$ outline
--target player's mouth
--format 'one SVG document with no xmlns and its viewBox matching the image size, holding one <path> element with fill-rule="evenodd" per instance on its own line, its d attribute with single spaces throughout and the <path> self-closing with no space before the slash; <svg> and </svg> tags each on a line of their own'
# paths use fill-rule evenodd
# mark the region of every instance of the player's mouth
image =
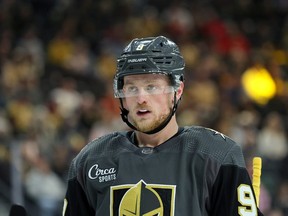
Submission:
<svg viewBox="0 0 288 216">
<path fill-rule="evenodd" d="M 137 115 L 140 116 L 144 116 L 152 112 L 148 111 L 150 110 L 145 109 L 141 109 L 137 111 Z"/>
</svg>

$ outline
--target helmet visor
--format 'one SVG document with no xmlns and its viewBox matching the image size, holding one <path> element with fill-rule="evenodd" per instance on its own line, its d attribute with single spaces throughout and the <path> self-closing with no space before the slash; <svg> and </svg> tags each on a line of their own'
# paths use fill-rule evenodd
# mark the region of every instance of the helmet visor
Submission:
<svg viewBox="0 0 288 216">
<path fill-rule="evenodd" d="M 180 85 L 181 80 L 174 81 L 172 77 L 163 73 L 157 73 L 153 74 L 146 74 L 130 75 L 123 77 L 114 77 L 114 94 L 115 98 L 122 98 L 135 97 L 143 95 L 151 95 L 168 94 L 177 91 Z"/>
<path fill-rule="evenodd" d="M 166 94 L 171 93 L 175 91 L 175 87 L 173 86 L 163 86 L 151 85 L 137 86 L 128 84 L 123 86 L 123 89 L 121 89 L 114 91 L 114 95 L 116 98 L 120 98 L 135 97 L 143 95 L 153 95 Z"/>
</svg>

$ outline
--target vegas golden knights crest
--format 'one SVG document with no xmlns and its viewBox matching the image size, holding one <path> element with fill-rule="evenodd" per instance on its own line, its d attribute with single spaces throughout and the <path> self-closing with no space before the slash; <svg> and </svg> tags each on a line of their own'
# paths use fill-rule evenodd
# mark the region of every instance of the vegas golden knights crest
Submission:
<svg viewBox="0 0 288 216">
<path fill-rule="evenodd" d="M 133 185 L 121 185 L 115 186 L 111 188 L 110 216 L 174 216 L 175 196 L 175 185 L 161 185 L 147 184 L 141 180 L 137 184 Z"/>
</svg>

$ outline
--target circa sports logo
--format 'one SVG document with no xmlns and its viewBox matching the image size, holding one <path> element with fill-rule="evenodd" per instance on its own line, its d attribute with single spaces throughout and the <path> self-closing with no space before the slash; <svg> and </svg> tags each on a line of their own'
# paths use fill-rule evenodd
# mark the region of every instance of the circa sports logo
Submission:
<svg viewBox="0 0 288 216">
<path fill-rule="evenodd" d="M 103 182 L 111 181 L 116 179 L 116 169 L 114 167 L 108 168 L 100 168 L 98 164 L 94 164 L 89 170 L 88 173 L 88 177 L 92 180 L 98 179 L 100 183 Z"/>
</svg>

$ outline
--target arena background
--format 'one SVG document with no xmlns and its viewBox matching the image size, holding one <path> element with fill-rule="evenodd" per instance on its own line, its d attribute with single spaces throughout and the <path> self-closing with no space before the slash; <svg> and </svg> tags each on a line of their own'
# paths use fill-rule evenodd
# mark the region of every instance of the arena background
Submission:
<svg viewBox="0 0 288 216">
<path fill-rule="evenodd" d="M 31 216 L 61 216 L 63 198 L 66 187 L 66 175 L 69 164 L 72 159 L 87 142 L 108 132 L 127 129 L 121 121 L 119 114 L 118 101 L 113 99 L 112 88 L 112 79 L 115 72 L 115 58 L 132 38 L 161 35 L 167 36 L 178 43 L 186 61 L 186 91 L 178 111 L 179 125 L 200 125 L 218 130 L 234 139 L 242 146 L 247 166 L 251 173 L 251 161 L 254 156 L 261 156 L 263 160 L 260 203 L 260 208 L 266 216 L 288 216 L 288 63 L 288 1 L 284 0 L 180 0 L 176 1 L 156 0 L 1 0 L 0 5 L 0 145 L 0 216 L 8 215 L 11 204 L 16 203 L 24 205 Z"/>
</svg>

